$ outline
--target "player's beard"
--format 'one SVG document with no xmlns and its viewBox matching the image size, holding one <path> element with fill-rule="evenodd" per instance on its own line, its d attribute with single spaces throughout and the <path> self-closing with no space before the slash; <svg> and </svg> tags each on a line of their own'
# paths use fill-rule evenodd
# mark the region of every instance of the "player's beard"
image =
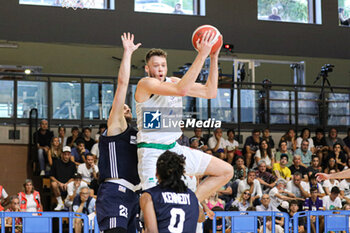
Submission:
<svg viewBox="0 0 350 233">
<path fill-rule="evenodd" d="M 132 117 L 126 116 L 125 115 L 125 119 L 128 124 L 130 124 L 132 120 Z"/>
</svg>

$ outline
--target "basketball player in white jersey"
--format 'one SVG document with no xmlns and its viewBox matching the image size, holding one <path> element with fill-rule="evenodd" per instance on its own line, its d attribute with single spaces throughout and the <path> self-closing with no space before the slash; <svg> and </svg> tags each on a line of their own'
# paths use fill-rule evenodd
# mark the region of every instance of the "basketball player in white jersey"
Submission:
<svg viewBox="0 0 350 233">
<path fill-rule="evenodd" d="M 158 158 L 164 151 L 169 150 L 178 154 L 183 154 L 186 158 L 186 165 L 185 170 L 187 175 L 205 175 L 209 176 L 198 187 L 196 193 L 197 198 L 201 202 L 213 192 L 227 183 L 233 177 L 233 169 L 231 165 L 217 158 L 197 150 L 177 144 L 176 141 L 182 134 L 180 127 L 176 127 L 176 132 L 163 132 L 159 130 L 147 130 L 143 128 L 144 118 L 143 108 L 153 108 L 182 109 L 182 96 L 187 96 L 211 99 L 216 98 L 218 82 L 218 58 L 220 49 L 211 54 L 211 48 L 218 38 L 212 33 L 205 32 L 201 41 L 197 40 L 197 45 L 198 53 L 192 65 L 186 73 L 181 79 L 174 77 L 167 77 L 167 66 L 166 53 L 160 49 L 151 49 L 146 56 L 146 63 L 145 70 L 149 77 L 142 78 L 138 83 L 135 94 L 138 132 L 137 136 L 139 161 L 138 168 L 141 181 L 142 189 L 145 190 L 156 185 L 156 163 Z M 208 55 L 210 55 L 210 70 L 207 82 L 203 84 L 195 82 Z M 156 119 L 158 113 L 152 115 Z"/>
</svg>

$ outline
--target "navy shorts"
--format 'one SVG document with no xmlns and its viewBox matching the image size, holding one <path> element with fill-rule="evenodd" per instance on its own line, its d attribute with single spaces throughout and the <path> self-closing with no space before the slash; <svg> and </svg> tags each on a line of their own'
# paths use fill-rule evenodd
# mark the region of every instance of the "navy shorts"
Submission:
<svg viewBox="0 0 350 233">
<path fill-rule="evenodd" d="M 119 227 L 126 229 L 128 233 L 135 233 L 138 226 L 137 216 L 139 211 L 139 197 L 136 193 L 125 187 L 121 185 L 109 182 L 105 182 L 100 185 L 97 196 L 96 207 L 96 211 L 99 228 L 102 231 Z"/>
</svg>

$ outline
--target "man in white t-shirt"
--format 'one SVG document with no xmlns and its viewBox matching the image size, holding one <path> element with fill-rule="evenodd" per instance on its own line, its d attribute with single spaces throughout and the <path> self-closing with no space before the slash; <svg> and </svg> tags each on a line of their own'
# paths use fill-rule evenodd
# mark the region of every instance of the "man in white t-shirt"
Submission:
<svg viewBox="0 0 350 233">
<path fill-rule="evenodd" d="M 287 182 L 285 179 L 281 178 L 277 180 L 276 185 L 273 189 L 270 190 L 269 195 L 271 199 L 271 203 L 273 207 L 278 208 L 282 202 L 282 201 L 299 200 L 303 200 L 302 198 L 298 198 L 292 193 L 287 191 L 286 188 Z"/>
<path fill-rule="evenodd" d="M 340 197 L 341 197 L 343 200 L 344 198 L 347 203 L 350 203 L 350 179 L 345 179 L 341 181 L 339 185 L 340 191 Z"/>
<path fill-rule="evenodd" d="M 288 192 L 295 194 L 296 197 L 301 198 L 306 198 L 310 197 L 310 187 L 306 182 L 302 181 L 302 174 L 298 172 L 295 172 L 293 177 L 292 180 L 287 183 L 287 188 L 286 188 Z"/>
<path fill-rule="evenodd" d="M 336 208 L 342 208 L 342 205 L 341 200 L 339 196 L 340 192 L 340 189 L 336 186 L 332 188 L 331 193 L 329 196 L 324 196 L 323 199 L 323 205 L 326 211 L 327 210 L 332 210 Z"/>
<path fill-rule="evenodd" d="M 67 196 L 64 202 L 65 206 L 71 210 L 74 198 L 78 195 L 79 195 L 81 188 L 86 187 L 88 186 L 86 182 L 82 181 L 82 177 L 81 174 L 77 173 L 75 173 L 73 177 L 74 180 L 67 185 Z"/>
<path fill-rule="evenodd" d="M 96 134 L 95 137 L 95 142 L 96 142 L 93 146 L 90 152 L 95 156 L 96 164 L 98 164 L 99 154 L 99 149 L 98 144 L 100 135 L 98 134 Z"/>
<path fill-rule="evenodd" d="M 260 183 L 256 178 L 256 174 L 254 170 L 250 170 L 248 173 L 247 178 L 243 180 L 240 181 L 239 180 L 237 197 L 240 197 L 243 192 L 247 189 L 252 190 L 251 192 L 250 190 L 251 196 L 251 202 L 253 202 L 253 204 L 255 200 L 259 200 L 262 196 L 262 191 Z"/>
<path fill-rule="evenodd" d="M 224 138 L 222 136 L 222 129 L 220 128 L 216 128 L 214 131 L 214 135 L 208 139 L 208 146 L 212 151 L 215 156 L 223 160 L 227 158 L 226 142 Z M 232 160 L 231 161 L 232 163 Z"/>
<path fill-rule="evenodd" d="M 85 163 L 79 165 L 77 171 L 82 176 L 82 180 L 86 182 L 91 189 L 93 189 L 95 194 L 97 193 L 98 187 L 98 176 L 99 170 L 97 165 L 95 165 L 94 160 L 94 156 L 91 154 L 87 154 Z"/>
</svg>

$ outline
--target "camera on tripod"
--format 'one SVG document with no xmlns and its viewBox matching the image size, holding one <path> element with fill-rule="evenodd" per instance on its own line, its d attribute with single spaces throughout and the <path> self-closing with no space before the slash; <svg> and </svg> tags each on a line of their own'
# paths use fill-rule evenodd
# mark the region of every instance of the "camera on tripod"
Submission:
<svg viewBox="0 0 350 233">
<path fill-rule="evenodd" d="M 334 65 L 330 64 L 325 64 L 325 65 L 321 67 L 321 75 L 323 74 L 327 74 L 328 72 L 332 72 L 334 67 L 335 67 Z"/>
</svg>

